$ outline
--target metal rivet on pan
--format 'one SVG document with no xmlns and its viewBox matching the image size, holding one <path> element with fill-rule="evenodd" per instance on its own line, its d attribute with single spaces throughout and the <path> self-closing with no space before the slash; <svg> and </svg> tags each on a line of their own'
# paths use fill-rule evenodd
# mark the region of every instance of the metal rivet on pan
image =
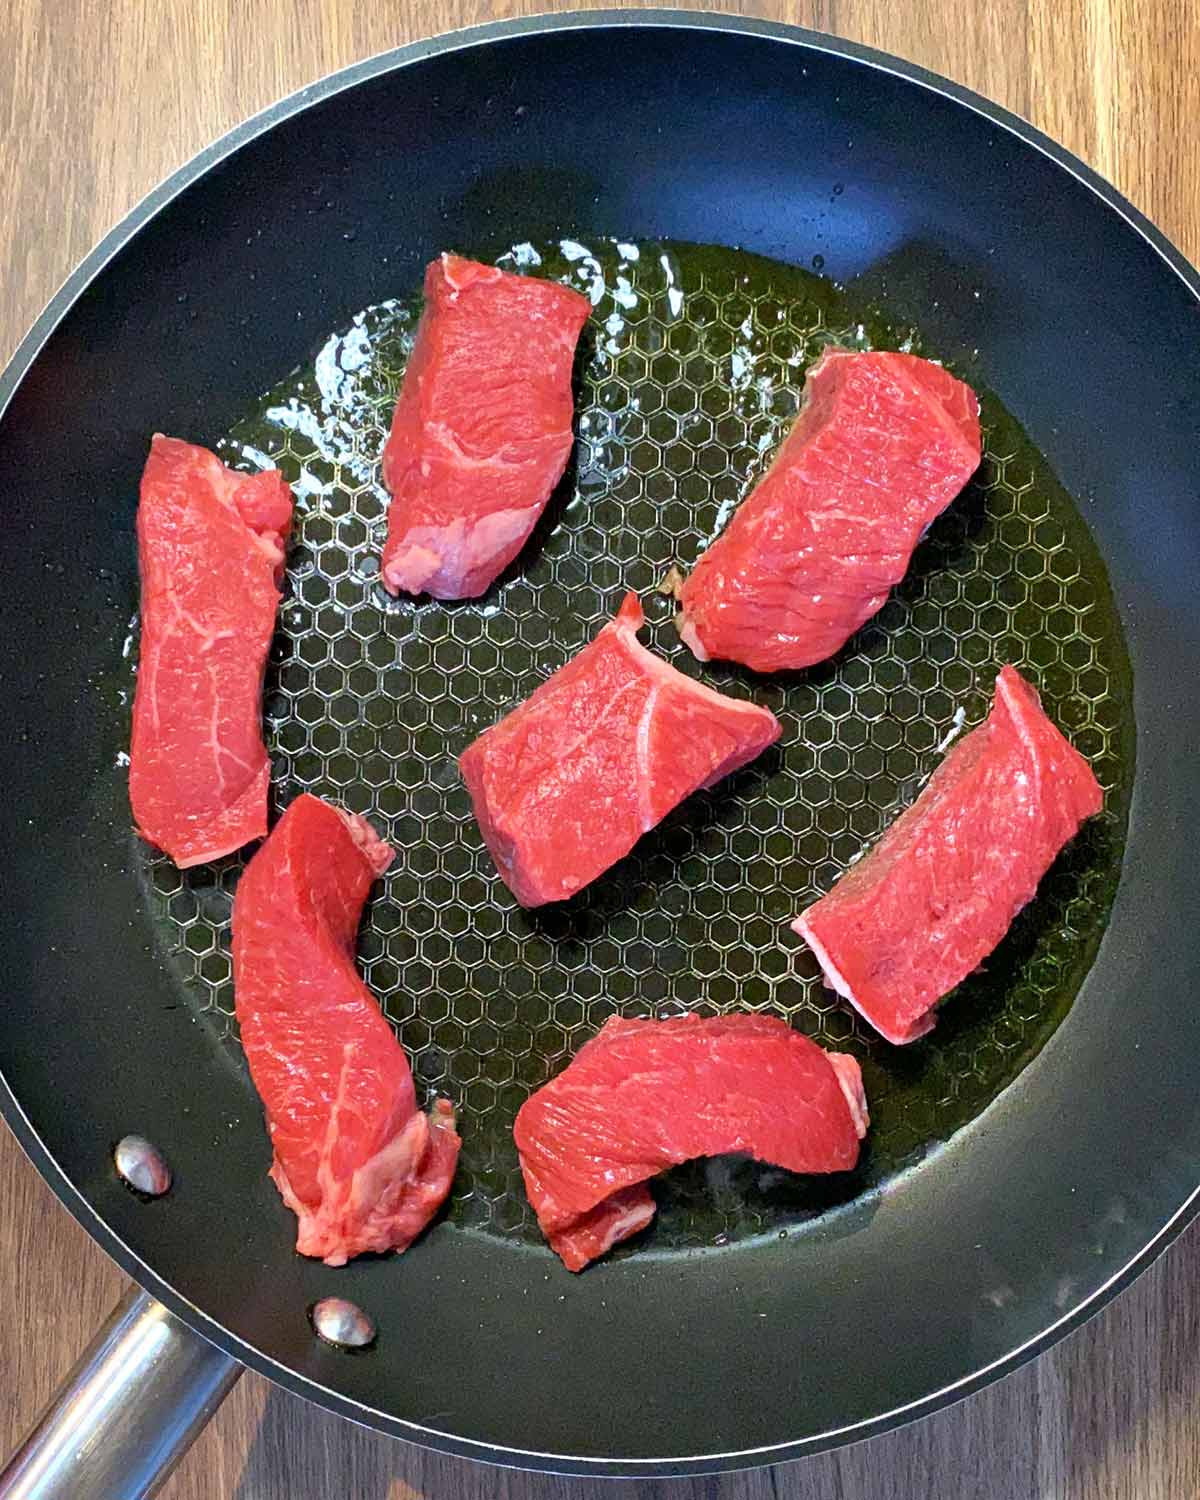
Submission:
<svg viewBox="0 0 1200 1500">
<path fill-rule="evenodd" d="M 337 1347 L 356 1349 L 364 1348 L 374 1341 L 377 1329 L 373 1319 L 353 1302 L 339 1297 L 326 1297 L 315 1303 L 310 1311 L 310 1320 L 315 1331 L 322 1340 Z"/>
<path fill-rule="evenodd" d="M 117 1172 L 124 1182 L 137 1192 L 150 1197 L 160 1197 L 168 1191 L 173 1180 L 169 1166 L 159 1150 L 145 1138 L 133 1133 L 122 1138 L 115 1147 L 113 1157 Z"/>
</svg>

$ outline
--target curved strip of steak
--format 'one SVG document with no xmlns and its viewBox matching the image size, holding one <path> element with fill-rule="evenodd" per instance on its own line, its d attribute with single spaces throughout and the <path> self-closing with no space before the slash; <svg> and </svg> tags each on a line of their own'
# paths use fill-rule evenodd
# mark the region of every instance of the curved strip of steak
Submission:
<svg viewBox="0 0 1200 1500">
<path fill-rule="evenodd" d="M 565 469 L 572 447 L 572 371 L 576 342 L 591 308 L 587 298 L 565 286 L 444 254 L 428 266 L 425 279 L 425 305 L 383 456 L 383 480 L 392 497 L 382 567 L 383 584 L 391 591 L 455 599 L 482 595 L 525 543 Z"/>
<path fill-rule="evenodd" d="M 645 618 L 636 595 L 628 594 L 618 614 L 588 646 L 538 688 L 532 696 L 468 747 L 459 761 L 485 839 L 503 879 L 526 908 L 569 898 L 630 851 L 639 838 L 696 789 L 710 786 L 757 756 L 780 736 L 781 726 L 768 709 L 721 695 L 682 674 L 644 648 L 635 637 Z"/>
<path fill-rule="evenodd" d="M 978 404 L 974 393 L 940 366 L 912 355 L 828 349 L 808 373 L 801 412 L 766 474 L 698 562 L 680 592 L 679 632 L 699 659 L 731 659 L 763 672 L 806 667 L 832 656 L 877 611 L 906 572 L 913 551 L 928 526 L 952 502 L 980 463 L 981 449 Z"/>
<path fill-rule="evenodd" d="M 277 609 L 285 543 L 292 520 L 292 493 L 277 470 L 249 475 L 230 470 L 209 450 L 156 434 L 142 478 L 137 520 L 142 627 L 130 757 L 130 798 L 135 823 L 142 837 L 167 852 L 181 869 L 221 857 L 266 834 L 269 764 L 261 729 L 263 676 Z"/>
<path fill-rule="evenodd" d="M 1035 690 L 1009 665 L 999 673 L 988 719 L 957 742 L 915 801 L 856 865 L 792 924 L 821 962 L 827 984 L 848 1000 L 888 1040 L 898 1044 L 914 1041 L 934 1027 L 936 1003 L 960 982 L 996 947 L 1054 860 L 1084 820 L 1101 811 L 1102 791 L 1090 767 L 1045 714 Z"/>
<path fill-rule="evenodd" d="M 405 1249 L 424 1228 L 449 1192 L 460 1148 L 452 1105 L 440 1098 L 429 1115 L 418 1111 L 409 1063 L 399 1042 L 356 969 L 354 949 L 361 912 L 372 883 L 389 866 L 394 853 L 365 820 L 306 793 L 295 800 L 251 860 L 237 888 L 233 916 L 233 962 L 237 1015 L 253 1081 L 264 1105 L 274 1156 L 271 1175 L 299 1221 L 297 1251 L 336 1266 L 361 1253 Z"/>
<path fill-rule="evenodd" d="M 528 1195 L 550 1245 L 573 1272 L 651 1222 L 655 1209 L 646 1181 L 668 1167 L 699 1157 L 737 1152 L 797 1173 L 843 1172 L 854 1168 L 869 1120 L 858 1065 L 849 1055 L 828 1053 L 778 1019 L 746 1013 L 714 1018 L 687 1016 L 658 1021 L 612 1018 L 561 1073 L 527 1099 L 517 1116 L 514 1132 Z"/>
</svg>

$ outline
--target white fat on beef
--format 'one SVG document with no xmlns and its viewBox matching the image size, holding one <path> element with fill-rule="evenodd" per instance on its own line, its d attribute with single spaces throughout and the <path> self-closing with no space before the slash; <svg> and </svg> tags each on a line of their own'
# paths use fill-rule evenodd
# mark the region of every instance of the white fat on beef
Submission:
<svg viewBox="0 0 1200 1500">
<path fill-rule="evenodd" d="M 868 1016 L 859 1003 L 850 985 L 808 923 L 806 913 L 802 913 L 791 925 L 793 931 L 806 942 L 818 960 L 828 986 L 848 1002 L 871 1026 L 889 1041 L 897 1045 L 905 1045 L 932 1030 L 936 1020 L 936 1010 L 931 1010 L 903 1032 L 884 1028 L 877 1019 Z"/>
</svg>

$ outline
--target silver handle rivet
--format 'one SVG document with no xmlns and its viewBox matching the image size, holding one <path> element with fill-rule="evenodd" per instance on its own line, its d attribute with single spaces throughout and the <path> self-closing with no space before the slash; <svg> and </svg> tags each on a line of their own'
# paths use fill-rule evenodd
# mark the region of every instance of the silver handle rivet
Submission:
<svg viewBox="0 0 1200 1500">
<path fill-rule="evenodd" d="M 131 1134 L 122 1138 L 115 1147 L 113 1157 L 116 1170 L 123 1181 L 136 1192 L 149 1197 L 160 1197 L 168 1191 L 172 1182 L 172 1175 L 166 1160 L 158 1149 L 142 1136 Z"/>
<path fill-rule="evenodd" d="M 310 1310 L 310 1320 L 317 1335 L 324 1341 L 336 1347 L 351 1349 L 363 1349 L 375 1341 L 377 1330 L 374 1320 L 352 1301 L 338 1297 L 326 1297 L 316 1302 Z"/>
</svg>

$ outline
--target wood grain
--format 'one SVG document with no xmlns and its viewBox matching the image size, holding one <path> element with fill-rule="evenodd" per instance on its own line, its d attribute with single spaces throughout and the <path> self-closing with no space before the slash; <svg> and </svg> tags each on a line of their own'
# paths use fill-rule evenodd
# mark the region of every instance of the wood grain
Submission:
<svg viewBox="0 0 1200 1500">
<path fill-rule="evenodd" d="M 568 7 L 548 0 L 141 0 L 0 0 L 0 363 L 51 293 L 94 241 L 158 180 L 223 131 L 276 98 L 367 54 L 461 24 Z M 645 1500 L 666 1492 L 680 1500 L 916 1500 L 1181 1500 L 1200 1491 L 1200 1231 L 1193 1230 L 1127 1294 L 1063 1345 L 998 1385 L 923 1423 L 835 1455 L 741 1477 L 636 1487 Z M 900 54 L 967 84 L 1033 120 L 1095 165 L 1151 216 L 1193 261 L 1200 259 L 1200 154 L 1197 147 L 1200 11 L 1188 0 L 988 0 L 987 5 L 920 0 L 746 0 L 742 13 L 820 27 Z M 433 1456 L 361 1431 L 247 1375 L 167 1487 L 168 1500 L 436 1500 L 449 1495 L 507 1500 L 580 1500 L 598 1485 L 507 1474 Z M 7 1449 L 29 1423 L 119 1292 L 120 1275 L 57 1205 L 9 1136 L 0 1130 L 0 1253 L 5 1315 L 0 1321 L 0 1445 Z"/>
</svg>

